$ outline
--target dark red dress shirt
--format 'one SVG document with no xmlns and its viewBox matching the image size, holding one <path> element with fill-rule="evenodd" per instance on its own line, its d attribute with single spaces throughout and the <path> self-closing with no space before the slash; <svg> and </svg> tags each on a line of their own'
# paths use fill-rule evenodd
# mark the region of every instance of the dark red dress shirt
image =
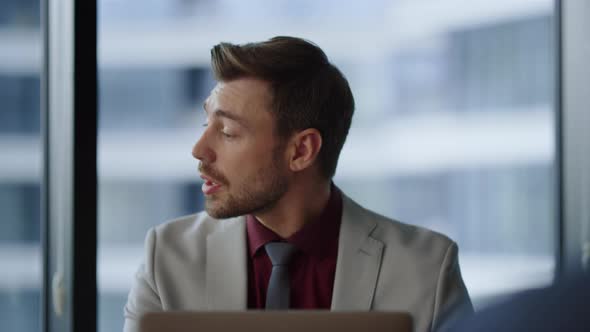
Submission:
<svg viewBox="0 0 590 332">
<path fill-rule="evenodd" d="M 285 240 L 263 225 L 253 216 L 247 216 L 247 234 L 249 251 L 248 268 L 248 309 L 264 309 L 267 289 L 272 269 L 272 264 L 264 248 L 265 243 L 276 241 L 285 241 L 294 245 L 298 250 L 294 255 L 289 265 L 291 291 L 290 300 L 290 309 L 330 309 L 337 257 L 339 232 L 342 212 L 342 198 L 338 188 L 332 186 L 331 195 L 327 205 L 319 218 L 306 224 L 297 232 Z"/>
</svg>

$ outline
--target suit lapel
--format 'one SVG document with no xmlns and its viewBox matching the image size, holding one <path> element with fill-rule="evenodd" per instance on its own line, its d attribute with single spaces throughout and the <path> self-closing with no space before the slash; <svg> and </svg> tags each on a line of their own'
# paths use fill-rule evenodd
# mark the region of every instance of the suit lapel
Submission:
<svg viewBox="0 0 590 332">
<path fill-rule="evenodd" d="M 365 311 L 371 309 L 377 280 L 379 274 L 383 249 L 383 243 L 371 237 L 371 232 L 376 228 L 376 223 L 367 216 L 363 208 L 344 195 L 343 196 L 343 203 L 342 219 L 339 238 L 337 264 L 331 306 L 331 310 L 354 310 Z"/>
<path fill-rule="evenodd" d="M 245 310 L 247 307 L 247 252 L 245 222 L 244 217 L 240 217 L 230 221 L 223 221 L 227 223 L 224 230 L 208 235 L 207 243 L 206 280 L 207 304 L 208 310 Z"/>
</svg>

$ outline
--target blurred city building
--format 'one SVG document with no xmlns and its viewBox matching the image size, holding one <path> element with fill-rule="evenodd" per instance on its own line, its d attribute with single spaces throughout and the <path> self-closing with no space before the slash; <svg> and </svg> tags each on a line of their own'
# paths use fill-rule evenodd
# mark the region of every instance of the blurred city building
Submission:
<svg viewBox="0 0 590 332">
<path fill-rule="evenodd" d="M 101 331 L 120 330 L 123 321 L 122 310 L 135 271 L 142 256 L 143 239 L 147 229 L 166 220 L 203 209 L 196 161 L 191 158 L 191 148 L 202 132 L 202 103 L 215 83 L 209 69 L 209 48 L 220 41 L 245 42 L 262 40 L 277 35 L 294 35 L 315 41 L 350 80 L 357 106 L 352 128 L 340 160 L 335 183 L 355 200 L 389 217 L 441 231 L 458 241 L 464 278 L 477 307 L 512 292 L 551 283 L 555 264 L 554 89 L 553 3 L 549 0 L 489 1 L 432 1 L 420 0 L 323 1 L 155 0 L 143 1 L 101 0 L 99 4 L 99 179 L 99 327 Z M 12 0 L 0 2 L 0 320 L 7 331 L 39 331 L 41 277 L 40 224 L 40 179 L 42 172 L 40 133 L 40 73 L 43 59 L 38 0 Z"/>
</svg>

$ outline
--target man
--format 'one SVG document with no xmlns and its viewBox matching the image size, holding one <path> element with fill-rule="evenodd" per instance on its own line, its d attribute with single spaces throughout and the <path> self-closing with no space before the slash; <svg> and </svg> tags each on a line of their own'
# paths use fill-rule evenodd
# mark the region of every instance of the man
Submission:
<svg viewBox="0 0 590 332">
<path fill-rule="evenodd" d="M 138 272 L 125 309 L 125 331 L 136 331 L 138 318 L 145 312 L 181 310 L 307 309 L 403 311 L 412 314 L 415 331 L 430 331 L 443 325 L 449 318 L 472 312 L 472 306 L 461 276 L 457 259 L 457 245 L 446 237 L 428 230 L 394 221 L 364 209 L 341 192 L 331 181 L 352 120 L 354 100 L 347 81 L 319 47 L 302 39 L 287 37 L 277 37 L 264 42 L 239 45 L 221 43 L 212 49 L 212 68 L 218 82 L 204 104 L 207 121 L 204 132 L 191 153 L 199 161 L 206 211 L 168 222 L 149 231 L 146 240 L 145 259 Z"/>
</svg>

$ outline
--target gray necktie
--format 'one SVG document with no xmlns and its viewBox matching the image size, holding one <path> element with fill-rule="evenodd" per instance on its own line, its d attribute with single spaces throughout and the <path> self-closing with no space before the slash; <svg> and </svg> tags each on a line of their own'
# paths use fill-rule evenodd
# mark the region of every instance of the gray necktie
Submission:
<svg viewBox="0 0 590 332">
<path fill-rule="evenodd" d="M 288 264 L 296 249 L 292 244 L 284 242 L 270 242 L 265 245 L 265 249 L 273 265 L 273 266 L 266 296 L 266 309 L 268 310 L 289 309 L 290 303 L 290 289 L 289 266 Z"/>
</svg>

